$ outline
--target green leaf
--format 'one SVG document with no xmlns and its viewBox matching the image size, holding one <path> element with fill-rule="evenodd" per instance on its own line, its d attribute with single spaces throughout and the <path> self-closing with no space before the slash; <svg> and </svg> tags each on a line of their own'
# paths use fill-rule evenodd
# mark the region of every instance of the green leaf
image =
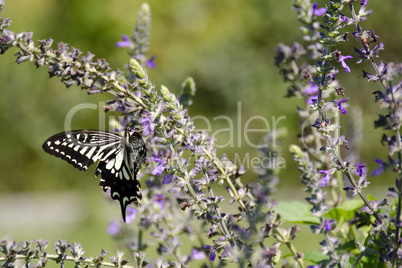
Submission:
<svg viewBox="0 0 402 268">
<path fill-rule="evenodd" d="M 354 218 L 355 216 L 355 211 L 360 209 L 364 204 L 363 200 L 357 199 L 355 200 L 349 200 L 344 202 L 343 204 L 338 207 L 334 208 L 327 212 L 324 216 L 334 219 L 338 221 L 345 220 L 350 220 Z"/>
<path fill-rule="evenodd" d="M 327 255 L 323 255 L 322 252 L 318 251 L 308 251 L 304 253 L 304 255 L 303 259 L 314 263 L 317 264 L 321 262 L 322 260 L 327 259 L 328 259 L 328 257 Z"/>
<path fill-rule="evenodd" d="M 312 206 L 302 202 L 298 201 L 281 201 L 275 207 L 275 211 L 281 215 L 281 220 L 288 223 L 311 224 L 319 224 L 320 222 L 318 218 L 311 215 L 310 209 L 311 211 Z"/>
<path fill-rule="evenodd" d="M 336 251 L 347 251 L 347 252 L 351 251 L 355 249 L 358 249 L 358 247 L 355 241 L 351 240 L 353 241 L 349 241 L 343 244 L 342 244 L 336 248 Z"/>
</svg>

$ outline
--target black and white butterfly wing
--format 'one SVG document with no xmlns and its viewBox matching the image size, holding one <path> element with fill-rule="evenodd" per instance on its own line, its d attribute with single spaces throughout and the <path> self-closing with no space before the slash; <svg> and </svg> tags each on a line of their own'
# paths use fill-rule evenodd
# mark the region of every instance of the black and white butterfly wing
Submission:
<svg viewBox="0 0 402 268">
<path fill-rule="evenodd" d="M 89 166 L 98 160 L 105 159 L 113 155 L 116 150 L 116 147 L 120 146 L 122 137 L 117 134 L 109 132 L 96 130 L 75 130 L 73 131 L 59 133 L 51 137 L 45 141 L 42 147 L 45 152 L 65 160 L 76 168 L 82 171 L 86 171 Z"/>
<path fill-rule="evenodd" d="M 101 175 L 100 185 L 105 192 L 109 188 L 112 199 L 119 200 L 121 208 L 123 219 L 125 222 L 126 207 L 133 202 L 137 204 L 142 197 L 140 189 L 140 184 L 137 176 L 146 155 L 146 149 L 145 144 L 141 136 L 137 133 L 133 133 L 129 139 L 129 144 L 123 143 L 117 152 L 115 156 L 110 155 L 107 159 L 100 161 L 97 167 L 95 175 Z"/>
<path fill-rule="evenodd" d="M 119 200 L 121 206 L 123 219 L 125 222 L 125 215 L 126 207 L 132 202 L 137 203 L 141 199 L 140 184 L 137 178 L 137 175 L 146 156 L 146 149 L 145 144 L 141 136 L 135 132 L 131 134 L 130 128 L 127 128 L 123 137 L 115 133 L 96 130 L 78 130 L 60 133 L 53 136 L 46 140 L 42 147 L 48 153 L 65 160 L 76 168 L 82 171 L 86 171 L 89 166 L 98 160 L 100 161 L 96 169 L 95 176 L 101 175 L 100 184 L 105 192 L 109 188 L 112 199 Z"/>
</svg>

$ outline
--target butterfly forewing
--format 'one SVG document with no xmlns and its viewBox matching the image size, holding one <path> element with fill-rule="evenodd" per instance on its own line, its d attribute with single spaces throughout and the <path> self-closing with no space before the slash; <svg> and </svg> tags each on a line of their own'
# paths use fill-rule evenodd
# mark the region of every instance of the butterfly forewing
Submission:
<svg viewBox="0 0 402 268">
<path fill-rule="evenodd" d="M 94 130 L 79 130 L 60 133 L 53 136 L 46 141 L 43 145 L 43 149 L 50 154 L 60 157 L 80 170 L 84 171 L 92 164 L 98 160 L 100 160 L 96 169 L 95 176 L 101 175 L 100 184 L 104 191 L 109 189 L 112 199 L 119 200 L 121 207 L 124 222 L 126 207 L 132 202 L 137 203 L 141 199 L 140 184 L 137 178 L 137 175 L 146 156 L 146 146 L 141 136 L 135 132 L 131 134 L 131 129 L 127 127 L 124 136 L 109 132 Z"/>
<path fill-rule="evenodd" d="M 96 161 L 104 159 L 113 154 L 115 148 L 119 146 L 121 142 L 121 136 L 117 134 L 109 132 L 96 130 L 74 130 L 76 131 L 63 132 L 55 135 L 46 140 L 42 147 L 48 153 L 61 158 L 83 172 L 92 164 Z"/>
</svg>

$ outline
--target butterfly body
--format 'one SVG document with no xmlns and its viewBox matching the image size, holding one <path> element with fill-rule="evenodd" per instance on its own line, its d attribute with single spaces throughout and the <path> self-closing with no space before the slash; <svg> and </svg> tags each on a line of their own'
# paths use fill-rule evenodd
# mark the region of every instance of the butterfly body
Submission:
<svg viewBox="0 0 402 268">
<path fill-rule="evenodd" d="M 131 203 L 137 203 L 141 198 L 140 185 L 137 176 L 146 155 L 146 148 L 145 143 L 140 134 L 134 131 L 132 127 L 134 123 L 130 123 L 126 128 L 123 136 L 111 132 L 96 130 L 77 130 L 59 133 L 51 137 L 45 141 L 42 147 L 48 153 L 61 158 L 81 171 L 86 171 L 88 167 L 98 160 L 99 162 L 95 172 L 95 176 L 100 175 L 100 181 L 99 185 L 106 191 L 110 189 L 111 198 L 120 202 L 123 219 L 125 222 L 125 217 L 126 207 Z"/>
</svg>

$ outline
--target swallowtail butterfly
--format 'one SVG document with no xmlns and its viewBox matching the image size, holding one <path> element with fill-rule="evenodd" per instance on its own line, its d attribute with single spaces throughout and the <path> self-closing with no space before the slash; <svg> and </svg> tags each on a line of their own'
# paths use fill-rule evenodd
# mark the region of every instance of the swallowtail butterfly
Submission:
<svg viewBox="0 0 402 268">
<path fill-rule="evenodd" d="M 65 160 L 76 168 L 82 171 L 86 171 L 89 166 L 99 160 L 96 170 L 95 176 L 101 175 L 99 186 L 105 191 L 110 188 L 111 198 L 120 202 L 123 220 L 125 223 L 126 213 L 126 207 L 133 202 L 136 204 L 141 200 L 140 184 L 137 178 L 137 175 L 146 156 L 146 147 L 144 141 L 138 132 L 136 131 L 138 126 L 136 121 L 131 121 L 126 127 L 123 136 L 110 132 L 98 130 L 75 130 L 56 134 L 45 141 L 42 147 L 45 152 Z"/>
</svg>

